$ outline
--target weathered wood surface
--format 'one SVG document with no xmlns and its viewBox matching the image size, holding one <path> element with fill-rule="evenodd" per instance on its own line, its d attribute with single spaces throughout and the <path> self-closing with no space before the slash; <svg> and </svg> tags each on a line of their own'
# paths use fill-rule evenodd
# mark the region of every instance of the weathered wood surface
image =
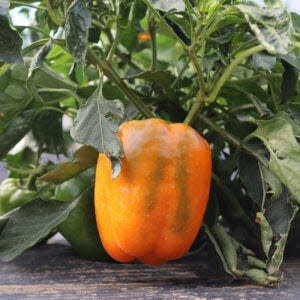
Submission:
<svg viewBox="0 0 300 300">
<path fill-rule="evenodd" d="M 0 263 L 0 299 L 130 299 L 242 299 L 300 299 L 300 259 L 290 259 L 284 264 L 285 280 L 279 288 L 264 288 L 238 283 L 231 284 L 224 280 L 224 275 L 213 272 L 211 267 L 202 259 L 195 257 L 186 258 L 180 261 L 172 262 L 160 267 L 151 267 L 136 263 L 132 264 L 120 264 L 114 263 L 92 262 L 78 258 L 73 252 L 69 246 L 52 244 L 53 245 L 43 245 L 28 251 L 10 263 Z"/>
</svg>

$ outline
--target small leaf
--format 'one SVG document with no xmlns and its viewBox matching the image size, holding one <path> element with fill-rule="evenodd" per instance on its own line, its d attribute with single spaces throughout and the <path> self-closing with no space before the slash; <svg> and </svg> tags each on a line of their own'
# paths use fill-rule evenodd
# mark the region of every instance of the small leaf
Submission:
<svg viewBox="0 0 300 300">
<path fill-rule="evenodd" d="M 185 9 L 185 5 L 183 0 L 174 0 L 170 1 L 160 0 L 149 0 L 151 1 L 146 1 L 151 3 L 153 7 L 159 10 L 167 12 L 171 10 L 184 11 Z"/>
<path fill-rule="evenodd" d="M 76 176 L 87 169 L 97 164 L 98 152 L 93 147 L 87 146 L 83 146 L 73 153 L 73 157 L 74 157 L 72 161 L 67 161 L 62 163 L 58 165 L 52 170 L 51 170 L 39 178 L 44 181 L 51 182 L 57 184 L 59 184 L 71 178 Z"/>
<path fill-rule="evenodd" d="M 124 107 L 122 102 L 118 100 L 106 100 L 102 94 L 100 85 L 88 100 L 86 104 L 82 106 L 79 110 L 72 129 L 71 130 L 71 137 L 78 142 L 83 144 L 92 146 L 100 152 L 107 154 L 110 157 L 120 157 L 122 154 L 122 147 L 115 133 L 117 132 L 119 123 L 122 119 L 124 115 Z"/>
<path fill-rule="evenodd" d="M 274 55 L 279 54 L 285 55 L 289 52 L 290 40 L 289 36 L 292 32 L 292 28 L 291 19 L 289 14 L 287 10 L 282 7 L 278 8 L 268 7 L 260 7 L 256 5 L 237 5 L 237 8 L 241 10 L 244 15 L 250 27 L 255 34 L 260 43 L 265 46 L 268 52 Z"/>
<path fill-rule="evenodd" d="M 272 229 L 270 225 L 262 212 L 258 212 L 256 215 L 256 222 L 260 225 L 261 235 L 261 241 L 264 252 L 267 258 L 268 256 L 269 258 L 269 253 L 272 243 L 273 238 L 273 234 Z"/>
<path fill-rule="evenodd" d="M 35 55 L 32 60 L 29 69 L 28 74 L 28 78 L 30 78 L 34 70 L 39 68 L 42 66 L 45 59 L 52 48 L 52 42 L 50 39 L 48 43 L 47 43 L 42 47 L 39 50 Z"/>
<path fill-rule="evenodd" d="M 67 12 L 66 24 L 65 25 L 66 40 L 67 46 L 71 53 L 76 63 L 78 63 L 82 68 L 84 65 L 85 57 L 88 45 L 88 38 L 89 28 L 91 24 L 91 15 L 89 11 L 82 0 L 75 0 L 70 6 Z"/>
<path fill-rule="evenodd" d="M 265 271 L 258 269 L 250 269 L 245 272 L 245 275 L 253 281 L 258 284 L 264 286 L 270 286 L 278 284 L 282 279 L 281 277 L 277 277 L 268 275 Z"/>
<path fill-rule="evenodd" d="M 48 201 L 44 201 L 40 199 L 35 199 L 21 207 L 9 216 L 9 219 L 5 227 L 2 232 L 0 239 L 0 259 L 4 261 L 10 261 L 22 253 L 27 249 L 31 247 L 44 238 L 61 223 L 65 220 L 78 203 L 80 197 L 77 197 L 73 202 L 64 202 L 52 200 Z"/>
<path fill-rule="evenodd" d="M 1 27 L 0 34 L 0 61 L 3 61 L 9 63 L 19 63 L 23 62 L 23 60 L 21 54 L 22 40 L 19 34 L 11 25 L 9 21 L 8 17 L 2 16 L 0 14 L 0 29 Z"/>
</svg>

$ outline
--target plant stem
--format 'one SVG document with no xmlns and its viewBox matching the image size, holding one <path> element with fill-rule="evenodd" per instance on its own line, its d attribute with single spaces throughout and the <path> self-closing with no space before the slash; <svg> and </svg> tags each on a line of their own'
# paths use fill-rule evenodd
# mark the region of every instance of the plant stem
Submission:
<svg viewBox="0 0 300 300">
<path fill-rule="evenodd" d="M 119 40 L 121 27 L 120 24 L 120 1 L 117 1 L 116 6 L 116 28 L 115 39 L 114 37 L 113 42 L 111 46 L 111 47 L 107 56 L 107 61 L 110 62 L 111 62 L 113 56 L 116 48 L 118 44 Z"/>
<path fill-rule="evenodd" d="M 206 84 L 204 78 L 202 68 L 200 64 L 197 56 L 195 51 L 196 45 L 195 40 L 192 45 L 189 48 L 189 56 L 195 67 L 197 74 L 199 82 L 199 86 L 200 88 L 203 92 L 203 94 L 206 94 L 207 90 Z"/>
<path fill-rule="evenodd" d="M 259 45 L 244 51 L 239 55 L 228 65 L 223 74 L 217 82 L 209 96 L 207 100 L 208 103 L 214 102 L 218 95 L 221 89 L 225 83 L 230 77 L 237 66 L 241 63 L 247 58 L 251 56 L 256 53 L 263 51 L 266 48 L 262 45 Z"/>
<path fill-rule="evenodd" d="M 49 40 L 50 39 L 41 39 L 39 40 L 35 42 L 34 42 L 22 50 L 22 54 L 25 55 L 29 52 L 46 44 Z"/>
<path fill-rule="evenodd" d="M 26 28 L 29 29 L 36 31 L 41 33 L 49 38 L 51 38 L 51 36 L 47 33 L 45 32 L 41 29 L 37 27 L 33 26 L 27 26 L 21 25 L 23 26 L 16 26 L 14 27 L 20 30 L 22 30 Z"/>
<path fill-rule="evenodd" d="M 206 124 L 207 125 L 216 132 L 226 141 L 234 146 L 238 148 L 241 147 L 241 141 L 237 138 L 230 134 L 221 127 L 217 125 L 208 118 L 201 114 L 198 114 L 197 117 L 201 122 Z"/>
<path fill-rule="evenodd" d="M 130 54 L 123 53 L 123 52 L 116 47 L 115 50 L 115 55 L 117 56 L 128 64 L 128 65 L 137 70 L 141 70 L 143 69 L 136 64 L 136 63 L 131 60 Z M 113 43 L 113 37 L 110 30 L 108 29 L 104 29 L 104 33 L 105 33 L 110 43 Z"/>
<path fill-rule="evenodd" d="M 237 56 L 226 68 L 221 76 L 212 89 L 208 96 L 203 93 L 199 93 L 199 95 L 195 102 L 194 106 L 192 108 L 184 121 L 185 124 L 191 124 L 195 118 L 201 107 L 205 103 L 209 104 L 215 101 L 219 93 L 223 86 L 230 77 L 237 66 L 243 62 L 247 58 L 255 53 L 263 51 L 265 48 L 262 44 L 257 46 L 253 47 L 244 51 Z"/>
<path fill-rule="evenodd" d="M 246 145 L 236 137 L 230 134 L 225 130 L 221 127 L 217 125 L 208 118 L 202 115 L 203 114 L 198 114 L 197 116 L 199 120 L 207 125 L 214 131 L 220 135 L 224 140 L 238 149 L 241 149 L 253 156 L 265 166 L 267 167 L 266 162 L 263 158 L 249 147 Z"/>
<path fill-rule="evenodd" d="M 63 26 L 64 24 L 64 20 L 58 13 L 58 12 L 53 9 L 51 3 L 50 4 L 49 0 L 43 0 L 42 2 L 46 8 L 50 17 L 55 24 L 59 26 Z"/>
<path fill-rule="evenodd" d="M 94 51 L 90 49 L 88 49 L 87 56 L 89 60 L 103 72 L 105 76 L 106 76 L 119 87 L 126 96 L 131 103 L 136 106 L 136 107 L 144 116 L 148 118 L 152 118 L 155 117 L 152 113 L 148 108 L 128 85 L 123 81 L 121 79 L 109 63 L 98 57 Z"/>
<path fill-rule="evenodd" d="M 149 25 L 148 27 L 151 38 L 152 52 L 152 58 L 151 71 L 156 70 L 157 66 L 157 48 L 156 31 L 156 25 L 154 17 L 152 13 L 153 12 L 149 12 Z"/>
</svg>

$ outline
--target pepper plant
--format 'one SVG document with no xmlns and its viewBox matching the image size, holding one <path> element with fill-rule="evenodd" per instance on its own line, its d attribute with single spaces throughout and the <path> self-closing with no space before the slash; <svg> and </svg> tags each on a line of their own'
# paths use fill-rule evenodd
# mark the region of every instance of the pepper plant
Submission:
<svg viewBox="0 0 300 300">
<path fill-rule="evenodd" d="M 300 16 L 287 10 L 279 0 L 265 0 L 262 6 L 246 0 L 101 0 L 70 0 L 16 1 L 2 0 L 0 6 L 0 157 L 6 164 L 10 177 L 18 178 L 36 193 L 24 206 L 0 217 L 0 260 L 9 261 L 56 230 L 78 204 L 81 194 L 67 202 L 57 201 L 53 192 L 45 202 L 40 193 L 75 176 L 88 169 L 93 170 L 99 152 L 105 153 L 111 160 L 113 167 L 113 176 L 117 177 L 121 170 L 122 145 L 115 134 L 121 122 L 133 119 L 157 118 L 188 124 L 198 131 L 210 143 L 213 157 L 213 175 L 209 204 L 200 235 L 204 241 L 203 252 L 213 247 L 216 258 L 233 278 L 252 280 L 261 285 L 276 285 L 282 278 L 280 267 L 285 254 L 299 246 L 300 239 L 297 212 L 300 201 L 300 106 L 298 73 L 300 69 Z M 34 12 L 34 19 L 31 24 L 14 26 L 9 10 L 18 9 L 25 17 Z M 72 158 L 56 166 L 42 159 L 47 154 L 63 154 Z M 28 134 L 35 143 L 16 153 L 9 151 Z M 62 120 L 68 118 L 74 121 L 71 129 L 63 129 Z M 73 154 L 70 146 L 74 141 L 84 145 Z"/>
</svg>

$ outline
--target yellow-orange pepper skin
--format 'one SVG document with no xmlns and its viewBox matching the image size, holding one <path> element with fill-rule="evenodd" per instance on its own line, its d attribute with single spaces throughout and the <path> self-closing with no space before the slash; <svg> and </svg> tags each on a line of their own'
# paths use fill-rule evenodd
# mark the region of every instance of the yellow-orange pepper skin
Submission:
<svg viewBox="0 0 300 300">
<path fill-rule="evenodd" d="M 110 160 L 103 154 L 99 154 L 96 173 L 95 190 L 95 210 L 98 229 L 103 245 L 110 256 L 120 262 L 128 262 L 137 259 L 147 264 L 158 265 L 182 257 L 190 248 L 200 228 L 207 203 L 209 195 L 212 167 L 210 145 L 191 127 L 182 123 L 170 124 L 160 119 L 139 120 L 124 122 L 120 127 L 118 132 L 124 151 L 124 156 L 122 160 L 122 171 L 116 179 L 112 179 Z"/>
</svg>

